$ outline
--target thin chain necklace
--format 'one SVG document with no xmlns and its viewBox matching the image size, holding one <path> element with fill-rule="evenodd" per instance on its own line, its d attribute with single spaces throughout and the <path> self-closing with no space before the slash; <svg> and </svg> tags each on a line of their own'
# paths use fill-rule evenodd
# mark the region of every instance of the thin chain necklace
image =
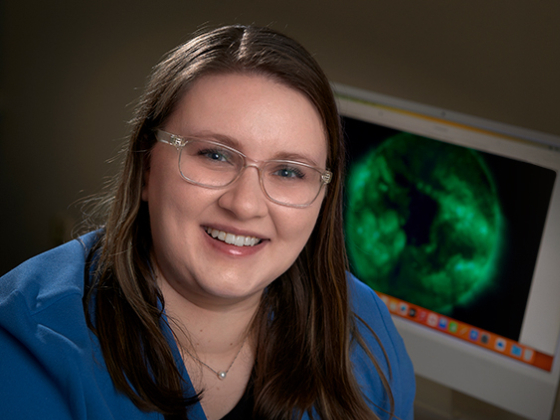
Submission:
<svg viewBox="0 0 560 420">
<path fill-rule="evenodd" d="M 238 357 L 247 340 L 247 336 L 246 336 L 241 346 L 230 365 L 229 366 L 226 371 L 217 371 L 210 367 L 210 366 L 203 362 L 199 359 L 199 362 L 211 371 L 221 380 L 225 380 L 229 371 Z"/>
<path fill-rule="evenodd" d="M 238 357 L 246 342 L 248 337 L 247 334 L 245 338 L 242 343 L 242 344 L 230 365 L 225 371 L 217 371 L 212 368 L 208 365 L 197 358 L 198 361 L 212 372 L 221 380 L 225 380 L 228 374 L 234 363 Z M 157 283 L 158 278 L 157 274 L 153 271 L 151 265 L 150 260 L 148 260 L 148 263 L 150 270 L 152 276 Z"/>
</svg>

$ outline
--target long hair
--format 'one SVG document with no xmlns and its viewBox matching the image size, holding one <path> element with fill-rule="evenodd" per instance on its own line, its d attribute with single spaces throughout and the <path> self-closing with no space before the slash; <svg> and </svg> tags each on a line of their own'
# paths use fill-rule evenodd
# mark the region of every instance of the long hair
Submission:
<svg viewBox="0 0 560 420">
<path fill-rule="evenodd" d="M 293 40 L 268 28 L 236 26 L 227 26 L 200 35 L 172 51 L 155 67 L 135 112 L 123 167 L 111 194 L 104 204 L 110 208 L 101 238 L 90 254 L 93 269 L 84 305 L 90 328 L 98 336 L 109 372 L 117 388 L 128 396 L 141 409 L 161 412 L 168 418 L 186 418 L 186 407 L 198 400 L 199 395 L 183 396 L 183 382 L 167 340 L 162 331 L 164 300 L 151 273 L 149 262 L 151 239 L 147 205 L 141 199 L 143 175 L 149 164 L 150 152 L 156 141 L 153 130 L 161 127 L 176 108 L 178 102 L 193 83 L 204 75 L 226 73 L 263 74 L 302 93 L 314 104 L 321 117 L 328 140 L 327 166 L 333 173 L 316 225 L 307 244 L 290 269 L 272 283 L 264 294 L 251 327 L 257 343 L 254 371 L 255 417 L 270 419 L 291 419 L 293 414 L 316 413 L 321 419 L 377 419 L 376 415 L 368 408 L 352 371 L 350 351 L 353 341 L 363 346 L 375 365 L 388 393 L 392 411 L 393 400 L 387 380 L 357 331 L 355 315 L 350 310 L 346 275 L 347 265 L 342 226 L 342 180 L 344 171 L 345 151 L 336 105 L 328 80 L 317 63 L 303 47 Z"/>
</svg>

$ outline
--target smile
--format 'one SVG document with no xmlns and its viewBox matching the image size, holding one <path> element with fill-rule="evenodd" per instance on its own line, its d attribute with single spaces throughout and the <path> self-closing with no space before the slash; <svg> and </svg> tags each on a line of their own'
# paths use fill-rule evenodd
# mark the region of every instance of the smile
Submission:
<svg viewBox="0 0 560 420">
<path fill-rule="evenodd" d="M 261 242 L 261 240 L 255 237 L 239 235 L 236 235 L 215 229 L 207 227 L 205 229 L 207 233 L 215 239 L 222 241 L 228 244 L 240 247 L 245 246 L 253 246 Z"/>
</svg>

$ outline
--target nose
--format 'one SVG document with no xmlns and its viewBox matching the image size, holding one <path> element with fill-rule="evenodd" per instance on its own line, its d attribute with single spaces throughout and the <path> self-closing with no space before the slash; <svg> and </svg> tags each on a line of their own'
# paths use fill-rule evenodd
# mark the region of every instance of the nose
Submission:
<svg viewBox="0 0 560 420">
<path fill-rule="evenodd" d="M 268 211 L 268 203 L 260 184 L 260 179 L 259 168 L 254 165 L 248 165 L 234 183 L 225 189 L 218 202 L 221 207 L 231 212 L 240 220 L 246 220 L 257 217 L 262 217 L 266 215 Z"/>
</svg>

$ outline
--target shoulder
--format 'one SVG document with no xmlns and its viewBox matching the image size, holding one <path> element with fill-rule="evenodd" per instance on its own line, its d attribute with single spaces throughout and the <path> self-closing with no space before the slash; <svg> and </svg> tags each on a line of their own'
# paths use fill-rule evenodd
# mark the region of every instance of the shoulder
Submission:
<svg viewBox="0 0 560 420">
<path fill-rule="evenodd" d="M 115 411 L 121 412 L 123 417 L 140 418 L 141 412 L 115 390 L 107 373 L 97 341 L 87 326 L 82 303 L 86 262 L 89 251 L 98 238 L 98 233 L 91 233 L 82 237 L 30 259 L 0 278 L 0 404 L 3 414 L 12 419 L 40 418 L 57 419 L 113 418 Z M 136 417 L 129 414 L 138 413 Z"/>
<path fill-rule="evenodd" d="M 395 403 L 395 415 L 404 420 L 413 418 L 413 403 L 415 392 L 415 380 L 413 368 L 402 339 L 399 334 L 385 305 L 373 290 L 350 274 L 348 274 L 349 293 L 351 309 L 355 313 L 358 330 L 368 348 L 372 353 L 389 382 Z M 366 393 L 375 405 L 383 407 L 379 414 L 383 419 L 383 409 L 389 409 L 388 401 L 378 374 L 365 351 L 355 343 L 352 354 L 352 360 L 358 381 Z"/>
<path fill-rule="evenodd" d="M 25 309 L 34 314 L 40 312 L 58 300 L 71 295 L 83 295 L 84 272 L 87 255 L 97 236 L 98 232 L 92 232 L 75 240 L 31 258 L 0 278 L 0 308 L 9 306 L 13 309 Z"/>
</svg>

